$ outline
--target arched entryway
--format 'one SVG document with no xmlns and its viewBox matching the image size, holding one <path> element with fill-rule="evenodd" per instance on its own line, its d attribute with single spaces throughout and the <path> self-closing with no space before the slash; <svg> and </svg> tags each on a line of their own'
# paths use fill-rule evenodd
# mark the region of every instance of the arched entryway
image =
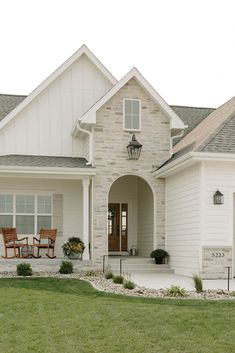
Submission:
<svg viewBox="0 0 235 353">
<path fill-rule="evenodd" d="M 153 249 L 154 245 L 154 198 L 152 190 L 148 183 L 142 177 L 131 175 L 125 175 L 116 180 L 112 185 L 110 189 L 108 201 L 108 246 L 109 254 L 126 254 L 132 247 L 136 247 L 140 256 L 148 256 Z"/>
</svg>

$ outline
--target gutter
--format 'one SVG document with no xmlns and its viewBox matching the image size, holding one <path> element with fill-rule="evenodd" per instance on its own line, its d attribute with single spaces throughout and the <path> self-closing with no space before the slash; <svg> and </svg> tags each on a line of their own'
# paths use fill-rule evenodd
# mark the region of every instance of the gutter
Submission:
<svg viewBox="0 0 235 353">
<path fill-rule="evenodd" d="M 154 171 L 152 175 L 156 177 L 165 177 L 170 173 L 174 172 L 176 169 L 180 169 L 190 163 L 194 163 L 202 161 L 209 161 L 214 162 L 212 161 L 227 162 L 235 162 L 235 153 L 224 153 L 202 152 L 190 152 L 183 155 L 184 156 L 178 158 L 174 161 L 159 169 L 155 171 Z"/>
<path fill-rule="evenodd" d="M 193 154 L 194 153 L 190 152 L 180 157 L 174 161 L 163 167 L 158 170 L 154 171 L 152 175 L 156 177 L 165 177 L 165 174 L 169 172 L 171 172 L 186 164 L 191 160 L 192 160 Z"/>
</svg>

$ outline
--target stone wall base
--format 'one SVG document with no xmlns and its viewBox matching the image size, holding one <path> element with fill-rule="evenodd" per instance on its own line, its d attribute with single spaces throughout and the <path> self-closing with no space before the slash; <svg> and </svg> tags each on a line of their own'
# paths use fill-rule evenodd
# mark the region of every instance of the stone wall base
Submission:
<svg viewBox="0 0 235 353">
<path fill-rule="evenodd" d="M 203 247 L 202 250 L 202 278 L 205 279 L 226 279 L 228 276 L 228 266 L 231 267 L 230 273 L 232 277 L 232 247 Z"/>
</svg>

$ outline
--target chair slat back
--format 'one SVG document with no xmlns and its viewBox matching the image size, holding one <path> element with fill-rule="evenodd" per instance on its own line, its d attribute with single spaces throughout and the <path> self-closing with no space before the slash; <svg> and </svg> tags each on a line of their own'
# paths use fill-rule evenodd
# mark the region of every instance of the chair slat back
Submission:
<svg viewBox="0 0 235 353">
<path fill-rule="evenodd" d="M 16 228 L 2 228 L 2 232 L 3 238 L 5 244 L 10 242 L 17 241 L 17 235 Z"/>
<path fill-rule="evenodd" d="M 54 243 L 55 243 L 57 233 L 57 229 L 40 229 L 40 239 L 46 239 L 50 238 L 53 244 Z"/>
</svg>

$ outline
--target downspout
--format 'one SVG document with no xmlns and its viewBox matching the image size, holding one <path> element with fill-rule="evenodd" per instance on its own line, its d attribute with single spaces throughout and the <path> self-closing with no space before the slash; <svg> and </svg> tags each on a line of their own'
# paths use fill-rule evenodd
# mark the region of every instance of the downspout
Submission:
<svg viewBox="0 0 235 353">
<path fill-rule="evenodd" d="M 184 133 L 184 129 L 185 129 L 189 126 L 187 125 L 185 125 L 185 128 L 177 135 L 176 135 L 172 137 L 171 138 L 171 152 L 173 149 L 173 141 L 174 139 L 183 137 Z M 171 154 L 172 155 L 173 155 L 172 151 Z"/>
<path fill-rule="evenodd" d="M 92 167 L 93 159 L 93 151 L 92 146 L 93 148 L 92 143 L 92 132 L 90 132 L 90 131 L 83 128 L 81 128 L 80 123 L 80 121 L 79 121 L 76 126 L 77 129 L 82 132 L 86 134 L 88 134 L 89 138 L 89 160 L 86 164 L 87 166 L 91 165 Z"/>
</svg>

